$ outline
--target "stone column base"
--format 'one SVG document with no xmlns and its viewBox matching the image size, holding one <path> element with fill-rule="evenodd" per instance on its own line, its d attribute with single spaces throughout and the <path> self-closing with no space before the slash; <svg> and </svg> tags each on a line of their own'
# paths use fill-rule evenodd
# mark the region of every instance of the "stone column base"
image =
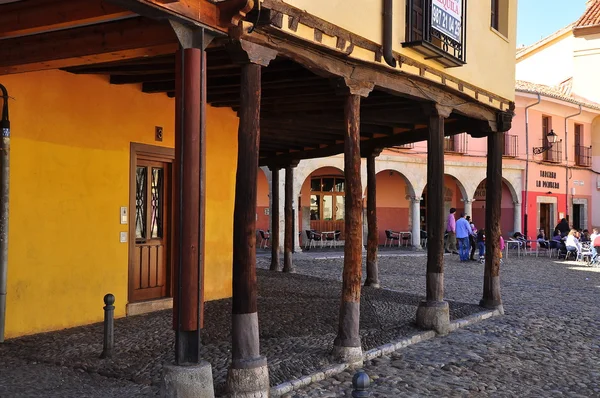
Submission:
<svg viewBox="0 0 600 398">
<path fill-rule="evenodd" d="M 229 369 L 226 382 L 228 397 L 233 398 L 268 398 L 270 392 L 269 375 L 267 363 L 265 357 L 261 357 L 256 360 L 244 361 L 235 361 Z"/>
<path fill-rule="evenodd" d="M 196 365 L 185 366 L 169 365 L 164 366 L 163 371 L 163 382 L 161 388 L 161 397 L 168 398 L 214 398 L 214 392 L 212 370 L 210 363 L 203 361 Z"/>
<path fill-rule="evenodd" d="M 376 288 L 380 288 L 380 281 L 374 281 L 366 280 L 364 286 L 366 286 Z"/>
<path fill-rule="evenodd" d="M 334 360 L 338 362 L 349 363 L 356 366 L 362 366 L 363 362 L 363 356 L 362 347 L 349 347 L 339 346 L 334 344 L 331 354 Z"/>
<path fill-rule="evenodd" d="M 503 305 L 501 302 L 493 300 L 489 300 L 481 299 L 479 305 L 484 308 L 499 311 L 500 314 L 504 315 L 504 312 Z"/>
<path fill-rule="evenodd" d="M 434 330 L 439 334 L 444 335 L 448 333 L 450 324 L 449 317 L 449 306 L 447 302 L 443 301 L 421 301 L 417 309 L 416 322 L 419 327 L 429 330 Z"/>
</svg>

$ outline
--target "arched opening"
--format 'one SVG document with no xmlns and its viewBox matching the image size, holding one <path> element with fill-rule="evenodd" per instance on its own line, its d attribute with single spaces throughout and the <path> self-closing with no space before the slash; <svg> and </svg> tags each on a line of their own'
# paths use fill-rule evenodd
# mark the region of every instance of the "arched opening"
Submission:
<svg viewBox="0 0 600 398">
<path fill-rule="evenodd" d="M 343 170 L 333 167 L 322 167 L 311 173 L 305 180 L 302 186 L 299 200 L 300 216 L 300 223 L 302 231 L 311 230 L 322 232 L 340 231 L 340 240 L 344 240 L 345 212 L 345 182 Z M 306 236 L 303 231 L 302 236 L 303 242 Z"/>
<path fill-rule="evenodd" d="M 256 230 L 262 230 L 266 231 L 270 229 L 269 204 L 269 183 L 267 177 L 262 169 L 259 168 L 257 175 L 257 200 L 256 209 L 257 213 L 256 218 Z"/>
<path fill-rule="evenodd" d="M 457 217 L 464 213 L 465 209 L 465 202 L 464 204 L 465 197 L 464 193 L 465 191 L 463 186 L 460 181 L 453 176 L 446 174 L 444 177 L 444 215 L 447 216 L 451 208 L 455 208 L 456 210 Z M 427 221 L 427 189 L 426 185 L 423 191 L 420 207 L 421 205 L 421 230 L 426 231 Z M 445 222 L 443 227 L 446 228 Z"/>
<path fill-rule="evenodd" d="M 514 218 L 515 210 L 515 204 L 516 199 L 514 194 L 507 183 L 503 178 L 502 185 L 501 218 L 500 216 L 502 236 L 507 236 L 515 232 L 515 222 Z M 485 228 L 486 192 L 486 178 L 478 186 L 478 187 L 474 194 L 473 211 L 472 219 L 478 229 Z"/>
<path fill-rule="evenodd" d="M 376 204 L 378 235 L 378 241 L 381 246 L 386 242 L 386 230 L 391 230 L 397 232 L 407 232 L 411 231 L 412 224 L 411 203 L 411 197 L 414 196 L 414 191 L 409 181 L 402 174 L 395 170 L 385 169 L 376 174 Z M 411 245 L 412 243 L 408 234 L 405 234 L 406 239 L 402 240 L 399 244 Z M 366 208 L 367 190 L 365 186 L 363 206 Z"/>
</svg>

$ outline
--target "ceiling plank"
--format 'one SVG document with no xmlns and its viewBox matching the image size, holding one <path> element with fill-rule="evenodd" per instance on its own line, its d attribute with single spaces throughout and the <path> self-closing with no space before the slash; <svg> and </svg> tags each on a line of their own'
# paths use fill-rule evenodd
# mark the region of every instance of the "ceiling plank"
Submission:
<svg viewBox="0 0 600 398">
<path fill-rule="evenodd" d="M 99 0 L 35 0 L 31 1 L 12 3 L 0 6 L 0 40 L 83 26 L 136 17 L 135 13 L 118 6 Z"/>
<path fill-rule="evenodd" d="M 139 17 L 139 18 L 48 33 L 41 35 L 29 36 L 2 41 L 0 48 L 0 74 L 19 73 L 40 70 L 62 68 L 73 66 L 160 55 L 174 53 L 178 47 L 175 35 L 169 25 Z"/>
</svg>

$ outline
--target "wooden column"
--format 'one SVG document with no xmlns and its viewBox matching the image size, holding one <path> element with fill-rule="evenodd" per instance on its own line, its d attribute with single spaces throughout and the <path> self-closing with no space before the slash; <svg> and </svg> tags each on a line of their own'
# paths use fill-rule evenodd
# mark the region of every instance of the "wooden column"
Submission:
<svg viewBox="0 0 600 398">
<path fill-rule="evenodd" d="M 444 119 L 449 116 L 452 109 L 437 105 L 428 109 L 429 115 L 429 128 L 427 145 L 427 234 L 428 232 L 426 287 L 426 301 L 421 302 L 417 311 L 417 325 L 427 329 L 433 329 L 442 334 L 448 333 L 449 323 L 449 312 L 448 303 L 443 301 L 444 293 L 444 247 L 443 243 L 444 235 L 444 176 Z"/>
<path fill-rule="evenodd" d="M 368 227 L 367 250 L 367 263 L 366 270 L 367 274 L 364 286 L 379 287 L 380 283 L 378 275 L 378 231 L 376 204 L 376 182 L 375 159 L 379 155 L 379 151 L 370 153 L 367 157 L 367 219 Z"/>
<path fill-rule="evenodd" d="M 238 153 L 233 230 L 233 287 L 232 310 L 232 360 L 227 379 L 227 387 L 232 396 L 243 393 L 268 393 L 269 384 L 266 358 L 260 355 L 258 314 L 257 307 L 256 248 L 256 218 L 257 176 L 258 168 L 260 133 L 261 73 L 261 66 L 265 66 L 276 56 L 274 52 L 246 42 L 236 42 L 231 44 L 230 51 L 233 59 L 242 64 L 241 69 L 240 101 L 238 137 Z"/>
<path fill-rule="evenodd" d="M 271 230 L 270 234 L 271 242 L 271 260 L 270 271 L 279 271 L 279 228 L 280 224 L 279 215 L 279 166 L 271 166 L 271 208 L 270 212 L 271 216 Z"/>
<path fill-rule="evenodd" d="M 496 308 L 502 310 L 502 303 L 500 291 L 500 280 L 499 276 L 500 266 L 500 245 L 499 240 L 501 235 L 500 230 L 501 202 L 502 198 L 498 193 L 502 191 L 502 144 L 503 132 L 493 132 L 488 135 L 487 173 L 486 180 L 486 248 L 483 297 L 479 304 L 486 308 Z"/>
<path fill-rule="evenodd" d="M 361 341 L 359 333 L 360 319 L 360 303 L 362 268 L 362 235 L 363 229 L 362 214 L 363 210 L 361 174 L 360 133 L 360 108 L 361 96 L 368 96 L 374 85 L 357 82 L 352 82 L 345 80 L 347 91 L 344 110 L 345 124 L 344 153 L 344 168 L 346 188 L 345 195 L 345 236 L 342 296 L 339 317 L 338 332 L 334 342 L 333 354 L 336 359 L 354 363 L 362 362 L 362 354 Z"/>
<path fill-rule="evenodd" d="M 204 192 L 205 169 L 204 165 L 205 139 L 205 100 L 206 63 L 204 50 L 196 48 L 186 48 L 178 51 L 176 57 L 176 112 L 175 158 L 174 237 L 173 241 L 174 287 L 174 300 L 173 321 L 176 332 L 176 348 L 175 355 L 177 365 L 200 362 L 200 329 L 203 311 L 203 293 L 202 278 L 204 259 L 204 242 L 203 229 L 205 200 Z"/>
<path fill-rule="evenodd" d="M 293 165 L 289 165 L 285 167 L 285 177 L 284 220 L 285 224 L 284 237 L 284 261 L 283 272 L 291 273 L 295 271 L 293 265 L 292 256 L 294 241 L 293 231 L 294 227 L 293 204 Z"/>
</svg>

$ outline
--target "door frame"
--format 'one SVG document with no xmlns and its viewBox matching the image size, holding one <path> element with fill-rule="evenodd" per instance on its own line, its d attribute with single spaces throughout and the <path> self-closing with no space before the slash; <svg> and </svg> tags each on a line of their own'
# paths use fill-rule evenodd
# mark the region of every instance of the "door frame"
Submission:
<svg viewBox="0 0 600 398">
<path fill-rule="evenodd" d="M 172 296 L 173 286 L 172 248 L 173 236 L 173 230 L 172 226 L 174 213 L 173 208 L 174 186 L 174 171 L 175 149 L 171 148 L 131 142 L 130 147 L 129 193 L 128 246 L 128 278 L 127 282 L 128 300 L 130 304 L 133 296 L 132 283 L 135 270 L 132 258 L 135 248 L 135 218 L 136 214 L 135 210 L 136 176 L 137 161 L 138 157 L 147 156 L 153 160 L 160 161 L 171 164 L 169 175 L 169 186 L 166 188 L 170 195 L 169 221 L 168 225 L 166 250 L 167 248 L 167 297 Z"/>
</svg>

